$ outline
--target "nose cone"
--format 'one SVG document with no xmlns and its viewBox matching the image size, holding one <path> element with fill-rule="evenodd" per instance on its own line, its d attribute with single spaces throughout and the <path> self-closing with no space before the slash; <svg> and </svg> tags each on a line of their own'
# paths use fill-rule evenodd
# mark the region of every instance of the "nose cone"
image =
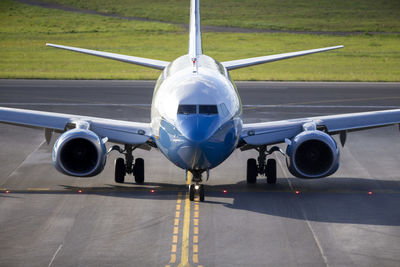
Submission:
<svg viewBox="0 0 400 267">
<path fill-rule="evenodd" d="M 195 114 L 197 115 L 185 115 L 180 118 L 179 123 L 179 130 L 185 140 L 184 145 L 180 148 L 178 153 L 180 157 L 185 164 L 186 168 L 192 169 L 201 168 L 208 168 L 212 165 L 209 160 L 209 141 L 218 129 L 218 123 L 219 119 L 218 116 L 212 115 L 213 116 Z"/>
<path fill-rule="evenodd" d="M 161 151 L 173 162 L 178 166 L 184 169 L 195 170 L 205 170 L 213 168 L 219 164 L 229 156 L 235 148 L 236 132 L 232 121 L 226 122 L 220 126 L 220 118 L 216 115 L 210 115 L 194 114 L 192 115 L 183 115 L 179 116 L 175 126 L 163 120 L 160 130 L 160 137 L 156 142 Z"/>
<path fill-rule="evenodd" d="M 187 140 L 192 142 L 196 145 L 201 145 L 201 143 L 206 141 L 213 135 L 216 130 L 218 126 L 218 116 L 196 115 L 191 115 L 187 116 L 183 116 L 180 120 L 179 128 L 181 133 Z"/>
</svg>

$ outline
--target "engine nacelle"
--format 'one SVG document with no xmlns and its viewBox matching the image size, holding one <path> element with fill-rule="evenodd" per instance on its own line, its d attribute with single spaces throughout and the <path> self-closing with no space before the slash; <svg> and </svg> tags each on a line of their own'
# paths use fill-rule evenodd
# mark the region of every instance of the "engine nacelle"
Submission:
<svg viewBox="0 0 400 267">
<path fill-rule="evenodd" d="M 289 170 L 291 174 L 299 178 L 320 178 L 328 176 L 336 172 L 339 166 L 339 151 L 336 143 L 334 139 L 326 133 L 316 130 L 304 131 L 293 138 L 290 145 L 288 145 L 286 153 L 289 157 L 286 161 Z"/>
<path fill-rule="evenodd" d="M 92 131 L 84 129 L 72 129 L 62 134 L 57 140 L 53 148 L 52 156 L 53 164 L 58 171 L 71 176 L 86 177 L 94 176 L 98 174 L 103 170 L 106 163 L 107 154 L 105 145 L 99 137 Z"/>
</svg>

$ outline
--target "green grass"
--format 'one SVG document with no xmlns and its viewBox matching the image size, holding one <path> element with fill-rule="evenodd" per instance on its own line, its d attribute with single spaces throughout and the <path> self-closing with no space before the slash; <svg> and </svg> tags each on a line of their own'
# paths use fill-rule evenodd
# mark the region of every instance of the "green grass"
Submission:
<svg viewBox="0 0 400 267">
<path fill-rule="evenodd" d="M 202 24 L 207 25 L 232 26 L 251 28 L 288 30 L 327 31 L 369 31 L 400 32 L 400 1 L 386 0 L 359 0 L 355 1 L 343 0 L 251 0 L 242 1 L 238 0 L 201 0 Z M 68 6 L 127 16 L 132 16 L 179 23 L 189 23 L 189 0 L 121 0 L 117 1 L 101 0 L 40 0 L 48 2 L 58 3 Z"/>
<path fill-rule="evenodd" d="M 181 27 L 160 23 L 131 21 L 94 15 L 80 14 L 29 6 L 5 0 L 0 3 L 0 78 L 86 79 L 156 79 L 160 72 L 152 69 L 52 48 L 44 46 L 46 42 L 61 44 L 170 61 L 187 52 L 188 35 Z M 203 35 L 203 52 L 221 61 L 280 53 L 343 44 L 344 49 L 237 70 L 231 72 L 233 80 L 284 80 L 341 81 L 400 81 L 400 35 L 372 35 L 342 36 L 282 34 L 253 34 L 207 33 Z"/>
</svg>

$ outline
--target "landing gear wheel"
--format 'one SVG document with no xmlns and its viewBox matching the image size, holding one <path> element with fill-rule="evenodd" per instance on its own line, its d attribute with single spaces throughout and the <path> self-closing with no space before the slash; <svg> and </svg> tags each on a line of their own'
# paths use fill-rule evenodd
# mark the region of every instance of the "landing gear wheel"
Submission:
<svg viewBox="0 0 400 267">
<path fill-rule="evenodd" d="M 189 185 L 189 197 L 190 201 L 194 201 L 195 189 L 195 188 L 194 184 L 190 184 L 192 185 Z"/>
<path fill-rule="evenodd" d="M 135 177 L 135 182 L 139 184 L 145 183 L 144 182 L 144 160 L 141 158 L 137 158 L 135 161 L 133 172 Z"/>
<path fill-rule="evenodd" d="M 265 170 L 265 174 L 267 177 L 267 183 L 270 184 L 275 184 L 277 180 L 276 169 L 276 160 L 274 159 L 268 159 L 267 164 Z"/>
<path fill-rule="evenodd" d="M 255 159 L 252 158 L 247 160 L 247 182 L 248 184 L 252 184 L 256 183 L 257 176 L 258 172 L 257 167 L 257 163 Z"/>
<path fill-rule="evenodd" d="M 123 158 L 117 158 L 114 163 L 115 167 L 115 182 L 118 183 L 124 183 L 124 180 L 126 172 L 125 167 L 125 163 Z"/>
<path fill-rule="evenodd" d="M 204 186 L 202 183 L 199 188 L 199 196 L 200 202 L 204 202 L 205 195 L 204 194 Z"/>
</svg>

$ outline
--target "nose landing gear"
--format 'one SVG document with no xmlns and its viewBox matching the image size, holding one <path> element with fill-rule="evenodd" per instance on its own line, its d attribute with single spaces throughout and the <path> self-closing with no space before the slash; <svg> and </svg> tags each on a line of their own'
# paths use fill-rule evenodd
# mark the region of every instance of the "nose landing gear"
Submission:
<svg viewBox="0 0 400 267">
<path fill-rule="evenodd" d="M 204 202 L 204 185 L 202 184 L 190 184 L 189 187 L 189 197 L 190 201 L 194 201 L 196 193 L 199 197 L 200 202 Z"/>
<path fill-rule="evenodd" d="M 195 199 L 195 195 L 198 195 L 200 202 L 204 202 L 205 196 L 204 190 L 204 186 L 205 185 L 201 184 L 202 180 L 201 173 L 203 172 L 197 171 L 189 172 L 188 170 L 187 175 L 187 180 L 191 182 L 189 185 L 189 197 L 190 201 L 194 201 Z"/>
</svg>

